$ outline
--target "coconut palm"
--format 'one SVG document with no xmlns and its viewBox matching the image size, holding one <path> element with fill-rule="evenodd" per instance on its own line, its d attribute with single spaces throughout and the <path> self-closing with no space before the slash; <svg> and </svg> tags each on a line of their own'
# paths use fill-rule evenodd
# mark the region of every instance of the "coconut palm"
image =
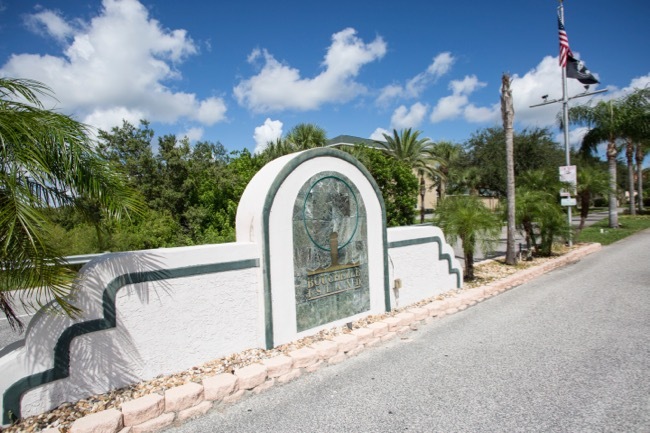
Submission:
<svg viewBox="0 0 650 433">
<path fill-rule="evenodd" d="M 597 145 L 603 142 L 607 143 L 606 153 L 607 157 L 609 178 L 609 226 L 613 228 L 618 227 L 618 216 L 616 206 L 616 158 L 620 150 L 618 139 L 623 139 L 626 143 L 626 153 L 629 171 L 633 173 L 632 160 L 634 144 L 647 140 L 650 135 L 650 88 L 636 89 L 634 92 L 622 99 L 605 102 L 601 101 L 592 106 L 588 105 L 573 107 L 569 110 L 569 115 L 572 120 L 587 125 L 590 129 L 583 139 L 582 151 L 586 153 L 594 151 Z M 634 195 L 633 177 L 629 182 L 631 201 Z"/>
<path fill-rule="evenodd" d="M 637 186 L 637 190 L 639 195 L 638 208 L 641 213 L 645 212 L 644 211 L 643 180 L 643 162 L 647 153 L 650 148 L 650 138 L 643 140 L 637 144 L 635 158 L 636 166 Z"/>
<path fill-rule="evenodd" d="M 636 171 L 638 186 L 639 210 L 643 211 L 642 176 L 642 169 L 643 163 L 650 141 L 650 88 L 645 88 L 636 90 L 624 99 L 624 106 L 626 115 L 624 125 L 624 133 L 626 141 L 626 157 L 628 165 L 628 182 L 630 193 L 630 213 L 634 215 L 634 175 Z M 636 169 L 635 171 L 634 159 L 636 159 Z"/>
<path fill-rule="evenodd" d="M 509 74 L 504 73 L 502 76 L 501 105 L 502 118 L 505 136 L 507 180 L 507 235 L 506 264 L 511 265 L 516 265 L 515 236 L 515 185 L 514 162 L 514 131 L 513 127 L 514 119 L 514 112 L 512 92 L 510 85 L 511 81 Z"/>
<path fill-rule="evenodd" d="M 525 235 L 528 251 L 536 251 L 542 255 L 551 255 L 553 242 L 559 238 L 568 238 L 570 234 L 568 222 L 557 198 L 558 191 L 568 186 L 559 180 L 555 171 L 547 170 L 532 170 L 521 174 L 518 179 L 517 198 L 515 206 L 516 222 L 519 227 L 523 228 Z"/>
<path fill-rule="evenodd" d="M 437 170 L 443 175 L 437 179 L 441 199 L 445 197 L 447 192 L 449 180 L 452 174 L 451 171 L 455 163 L 459 161 L 462 155 L 462 146 L 448 141 L 440 141 L 433 144 L 431 150 L 431 154 L 441 162 L 441 163 Z"/>
<path fill-rule="evenodd" d="M 78 313 L 77 309 L 64 298 L 70 292 L 71 272 L 60 266 L 64 261 L 56 248 L 47 242 L 50 209 L 66 207 L 78 208 L 81 198 L 94 201 L 108 218 L 118 218 L 132 211 L 141 211 L 141 206 L 134 193 L 126 187 L 119 174 L 111 170 L 110 164 L 98 154 L 88 134 L 88 127 L 65 115 L 45 109 L 39 98 L 53 96 L 49 88 L 42 83 L 24 79 L 0 78 L 0 307 L 13 329 L 21 329 L 23 325 L 16 310 L 16 303 L 22 303 L 26 308 L 41 306 L 51 301 L 67 314 Z"/>
<path fill-rule="evenodd" d="M 294 146 L 296 150 L 305 150 L 317 147 L 324 147 L 327 141 L 326 132 L 323 128 L 316 125 L 308 123 L 300 123 L 291 129 L 285 139 Z"/>
<path fill-rule="evenodd" d="M 377 145 L 389 155 L 399 161 L 404 162 L 414 170 L 419 178 L 420 182 L 421 209 L 420 210 L 420 222 L 424 223 L 425 207 L 424 197 L 426 192 L 425 181 L 425 176 L 436 177 L 443 177 L 443 173 L 439 169 L 443 161 L 432 153 L 433 142 L 427 138 L 420 138 L 421 131 L 412 132 L 411 128 L 401 130 L 401 133 L 393 129 L 393 135 L 383 134 L 385 141 L 376 141 Z"/>
<path fill-rule="evenodd" d="M 624 109 L 620 101 L 600 101 L 594 106 L 586 105 L 569 108 L 569 116 L 572 121 L 579 123 L 586 124 L 590 129 L 584 137 L 582 144 L 582 150 L 587 153 L 596 149 L 597 145 L 603 142 L 607 143 L 606 153 L 608 166 L 609 184 L 609 227 L 618 228 L 618 218 L 616 194 L 617 188 L 617 178 L 616 159 L 620 149 L 616 140 L 621 137 L 624 118 L 623 113 Z"/>
<path fill-rule="evenodd" d="M 596 195 L 607 193 L 609 188 L 607 172 L 600 168 L 587 164 L 581 164 L 577 171 L 577 198 L 580 204 L 580 222 L 578 227 L 578 231 L 582 230 L 587 219 L 592 198 Z"/>
<path fill-rule="evenodd" d="M 449 196 L 442 200 L 436 208 L 436 224 L 442 229 L 445 234 L 447 241 L 453 244 L 459 239 L 461 240 L 465 265 L 464 280 L 474 280 L 474 256 L 476 247 L 480 246 L 482 250 L 487 252 L 493 250 L 500 237 L 502 226 L 500 218 L 486 207 L 477 196 Z"/>
<path fill-rule="evenodd" d="M 294 146 L 285 139 L 278 136 L 275 141 L 271 141 L 267 142 L 267 146 L 262 150 L 261 155 L 264 159 L 265 163 L 287 154 L 292 153 L 297 151 Z"/>
<path fill-rule="evenodd" d="M 274 141 L 269 141 L 266 148 L 261 152 L 261 156 L 268 162 L 281 156 L 296 152 L 313 148 L 325 146 L 327 140 L 325 130 L 317 125 L 306 123 L 302 123 L 297 125 L 288 132 L 284 138 L 279 137 Z"/>
</svg>

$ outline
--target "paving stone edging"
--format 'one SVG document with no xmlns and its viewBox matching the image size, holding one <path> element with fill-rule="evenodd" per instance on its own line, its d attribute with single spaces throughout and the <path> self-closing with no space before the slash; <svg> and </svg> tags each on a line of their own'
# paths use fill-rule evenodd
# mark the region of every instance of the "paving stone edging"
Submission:
<svg viewBox="0 0 650 433">
<path fill-rule="evenodd" d="M 533 267 L 522 270 L 504 278 L 480 287 L 464 290 L 452 297 L 434 301 L 422 306 L 409 308 L 395 315 L 352 331 L 348 334 L 337 335 L 330 340 L 319 341 L 305 347 L 237 369 L 232 373 L 223 373 L 203 379 L 201 384 L 192 382 L 166 390 L 163 395 L 154 393 L 121 404 L 120 409 L 109 409 L 88 415 L 75 421 L 70 428 L 70 433 L 143 433 L 159 431 L 175 423 L 205 414 L 216 404 L 226 404 L 235 402 L 248 395 L 261 393 L 275 385 L 286 383 L 331 364 L 336 364 L 356 355 L 369 348 L 408 333 L 422 325 L 458 312 L 559 267 L 576 262 L 585 256 L 601 249 L 601 245 L 596 243 L 579 247 L 562 256 Z M 41 432 L 50 433 L 60 433 L 59 428 L 47 428 Z"/>
</svg>

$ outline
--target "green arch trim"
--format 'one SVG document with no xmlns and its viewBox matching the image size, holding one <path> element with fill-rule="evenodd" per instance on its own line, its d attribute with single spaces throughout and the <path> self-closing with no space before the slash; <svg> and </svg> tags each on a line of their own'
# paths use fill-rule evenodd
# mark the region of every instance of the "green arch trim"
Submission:
<svg viewBox="0 0 650 433">
<path fill-rule="evenodd" d="M 270 235 L 269 219 L 272 206 L 278 191 L 286 179 L 297 167 L 314 158 L 331 157 L 342 160 L 354 166 L 361 172 L 371 185 L 379 202 L 381 210 L 384 275 L 384 291 L 385 311 L 391 311 L 389 283 L 386 222 L 386 211 L 382 193 L 373 177 L 361 163 L 346 152 L 330 148 L 314 148 L 300 153 L 288 162 L 279 172 L 271 184 L 266 196 L 263 208 L 262 222 L 264 243 L 263 258 L 264 262 L 263 271 L 265 318 L 265 332 L 266 350 L 274 347 L 271 275 L 270 262 L 270 251 L 269 247 Z"/>
<path fill-rule="evenodd" d="M 163 270 L 147 271 L 128 273 L 115 277 L 104 289 L 102 295 L 102 306 L 103 318 L 73 324 L 62 332 L 54 348 L 54 366 L 50 369 L 20 379 L 6 389 L 3 395 L 3 424 L 9 424 L 21 417 L 21 398 L 28 391 L 37 387 L 69 376 L 70 360 L 70 346 L 74 338 L 89 333 L 114 328 L 116 324 L 116 309 L 115 300 L 118 292 L 123 286 L 139 283 L 194 276 L 260 267 L 259 259 L 248 259 L 244 260 L 193 266 Z"/>
<path fill-rule="evenodd" d="M 449 273 L 452 273 L 456 275 L 456 283 L 459 290 L 462 286 L 462 271 L 452 265 L 452 257 L 450 254 L 442 252 L 442 239 L 438 236 L 431 237 L 418 238 L 400 241 L 391 242 L 388 244 L 388 248 L 396 248 L 435 242 L 438 244 L 438 248 L 439 258 L 442 260 L 447 260 Z"/>
</svg>

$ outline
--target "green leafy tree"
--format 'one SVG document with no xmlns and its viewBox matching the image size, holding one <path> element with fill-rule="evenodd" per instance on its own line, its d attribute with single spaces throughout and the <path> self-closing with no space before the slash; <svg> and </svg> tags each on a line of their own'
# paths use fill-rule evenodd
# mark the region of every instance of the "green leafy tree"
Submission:
<svg viewBox="0 0 650 433">
<path fill-rule="evenodd" d="M 436 209 L 435 223 L 441 228 L 449 243 L 456 243 L 457 239 L 461 240 L 465 265 L 464 279 L 469 281 L 474 279 L 474 257 L 477 245 L 481 247 L 484 252 L 493 250 L 500 237 L 502 226 L 500 218 L 486 207 L 478 197 L 469 195 L 467 196 L 450 196 L 443 199 Z"/>
<path fill-rule="evenodd" d="M 354 147 L 346 147 L 342 149 L 357 158 L 368 170 L 378 184 L 385 202 L 387 223 L 388 226 L 395 226 L 412 225 L 415 215 L 415 208 L 417 203 L 416 196 L 418 188 L 418 180 L 408 165 L 402 162 L 396 161 L 380 150 L 369 148 L 362 145 L 358 145 Z"/>
<path fill-rule="evenodd" d="M 132 212 L 141 210 L 141 204 L 109 162 L 99 154 L 89 136 L 88 128 L 70 117 L 44 108 L 40 96 L 52 96 L 50 89 L 36 81 L 0 77 L 0 308 L 13 328 L 22 328 L 22 323 L 15 310 L 16 301 L 31 306 L 39 306 L 51 301 L 67 314 L 75 314 L 79 310 L 66 299 L 71 290 L 72 274 L 62 266 L 63 259 L 59 250 L 47 241 L 52 208 L 78 207 L 80 197 L 95 201 L 108 219 L 117 219 Z"/>
<path fill-rule="evenodd" d="M 146 203 L 150 205 L 159 198 L 162 175 L 160 169 L 159 162 L 155 159 L 152 148 L 152 141 L 154 137 L 154 132 L 146 120 L 141 120 L 138 128 L 124 120 L 121 127 L 113 127 L 109 132 L 100 130 L 98 136 L 99 140 L 98 147 L 102 155 L 121 169 L 129 184 L 141 193 Z"/>
<path fill-rule="evenodd" d="M 463 167 L 474 171 L 472 179 L 476 182 L 475 186 L 480 195 L 487 196 L 505 197 L 507 193 L 507 177 L 505 135 L 503 128 L 494 127 L 480 130 L 473 134 L 465 144 L 466 156 Z M 564 165 L 564 150 L 553 139 L 549 129 L 533 128 L 514 133 L 514 167 L 515 179 L 517 183 L 520 175 L 532 170 L 543 169 L 553 169 L 557 171 L 557 167 Z"/>
</svg>

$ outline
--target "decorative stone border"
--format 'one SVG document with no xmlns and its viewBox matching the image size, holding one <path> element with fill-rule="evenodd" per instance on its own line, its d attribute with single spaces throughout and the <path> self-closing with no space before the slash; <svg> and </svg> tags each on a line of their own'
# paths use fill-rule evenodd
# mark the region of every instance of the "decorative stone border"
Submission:
<svg viewBox="0 0 650 433">
<path fill-rule="evenodd" d="M 369 348 L 408 333 L 422 325 L 458 312 L 559 267 L 576 262 L 581 258 L 600 249 L 601 244 L 587 244 L 560 257 L 521 271 L 487 285 L 462 291 L 455 296 L 433 301 L 421 306 L 408 308 L 401 312 L 345 334 L 338 335 L 329 340 L 318 341 L 308 346 L 237 369 L 230 373 L 224 373 L 203 379 L 202 384 L 192 382 L 166 390 L 163 395 L 155 393 L 121 404 L 120 409 L 109 409 L 86 416 L 75 421 L 70 428 L 70 433 L 140 433 L 155 432 L 176 423 L 205 414 L 217 403 L 233 403 L 247 395 L 258 394 L 277 384 L 286 383 L 331 364 L 336 364 L 356 355 Z M 60 433 L 59 428 L 46 428 L 43 433 Z"/>
</svg>

